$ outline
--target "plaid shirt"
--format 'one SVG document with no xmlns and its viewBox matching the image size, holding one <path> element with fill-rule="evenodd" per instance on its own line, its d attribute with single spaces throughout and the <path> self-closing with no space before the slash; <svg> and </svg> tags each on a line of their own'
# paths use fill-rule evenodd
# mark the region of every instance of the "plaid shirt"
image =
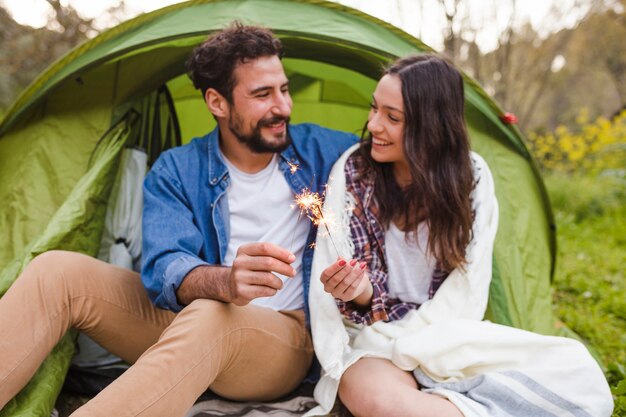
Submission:
<svg viewBox="0 0 626 417">
<path fill-rule="evenodd" d="M 374 177 L 373 173 L 359 174 L 366 171 L 362 169 L 364 162 L 358 153 L 354 153 L 348 159 L 345 167 L 346 191 L 352 195 L 356 203 L 350 219 L 350 227 L 351 237 L 354 243 L 354 253 L 353 258 L 365 261 L 368 267 L 368 275 L 373 287 L 373 294 L 370 309 L 365 309 L 352 302 L 337 301 L 340 311 L 353 322 L 369 325 L 379 320 L 388 321 L 398 320 L 405 316 L 410 310 L 419 308 L 419 304 L 401 301 L 389 296 L 387 283 L 388 279 L 388 269 L 385 251 L 385 230 L 379 219 L 379 208 L 374 196 Z M 436 264 L 429 288 L 429 298 L 430 300 L 449 274 L 442 269 L 440 264 Z"/>
</svg>

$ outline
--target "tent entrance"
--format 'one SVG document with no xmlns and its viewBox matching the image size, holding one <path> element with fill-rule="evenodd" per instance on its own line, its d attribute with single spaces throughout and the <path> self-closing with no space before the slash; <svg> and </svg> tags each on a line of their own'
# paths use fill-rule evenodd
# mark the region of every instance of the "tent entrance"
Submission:
<svg viewBox="0 0 626 417">
<path fill-rule="evenodd" d="M 194 137 L 203 136 L 216 126 L 215 120 L 208 111 L 200 92 L 194 88 L 186 73 L 171 79 L 140 99 L 115 108 L 113 119 L 131 120 L 132 129 L 120 158 L 120 164 L 109 201 L 98 259 L 140 272 L 142 184 L 146 172 L 162 151 L 181 145 L 183 137 L 187 141 Z M 333 64 L 302 59 L 284 58 L 285 70 L 290 81 L 290 92 L 295 104 L 292 120 L 312 121 L 344 130 L 360 131 L 369 109 L 369 95 L 375 86 L 375 81 L 359 72 Z M 85 335 L 80 334 L 78 338 L 78 350 L 73 359 L 65 384 L 66 389 L 84 395 L 95 395 L 124 371 L 128 366 Z M 97 142 L 96 149 L 104 144 L 104 137 Z"/>
<path fill-rule="evenodd" d="M 327 63 L 295 58 L 284 58 L 283 63 L 289 82 L 290 94 L 294 103 L 291 118 L 292 123 L 312 122 L 338 130 L 360 133 L 367 116 L 372 93 L 377 81 L 351 69 Z M 181 74 L 169 80 L 166 85 L 171 92 L 180 126 L 183 144 L 194 138 L 203 136 L 216 126 L 216 122 L 207 109 L 200 92 L 194 88 L 186 74 Z"/>
<path fill-rule="evenodd" d="M 122 152 L 119 167 L 107 209 L 98 258 L 104 261 L 139 272 L 141 265 L 141 216 L 143 204 L 142 188 L 143 180 L 149 168 L 161 152 L 172 147 L 181 146 L 181 135 L 175 107 L 167 85 L 162 85 L 155 91 L 143 98 L 124 113 L 122 120 L 129 120 L 132 127 L 125 147 Z M 116 356 L 110 353 L 82 332 L 77 338 L 77 353 L 74 357 L 65 382 L 65 388 L 80 395 L 95 395 L 127 369 L 128 365 Z M 97 144 L 104 143 L 105 135 Z"/>
</svg>

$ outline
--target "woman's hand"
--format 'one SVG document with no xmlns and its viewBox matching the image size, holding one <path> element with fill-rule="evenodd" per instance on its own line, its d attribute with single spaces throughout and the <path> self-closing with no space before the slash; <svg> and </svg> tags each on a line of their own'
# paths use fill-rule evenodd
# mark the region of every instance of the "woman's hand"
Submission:
<svg viewBox="0 0 626 417">
<path fill-rule="evenodd" d="M 366 271 L 366 263 L 355 260 L 346 261 L 346 260 L 339 258 L 336 262 L 324 270 L 320 279 L 324 286 L 324 290 L 332 295 L 336 298 L 345 302 L 352 301 L 361 306 L 366 306 L 370 304 L 373 292 L 373 288 L 368 278 Z"/>
</svg>

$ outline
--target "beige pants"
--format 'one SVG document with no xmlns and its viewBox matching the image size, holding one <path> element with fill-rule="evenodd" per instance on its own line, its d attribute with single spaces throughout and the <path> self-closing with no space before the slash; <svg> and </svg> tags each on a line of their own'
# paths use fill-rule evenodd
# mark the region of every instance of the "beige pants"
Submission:
<svg viewBox="0 0 626 417">
<path fill-rule="evenodd" d="M 279 312 L 256 306 L 239 307 L 211 300 L 196 300 L 177 314 L 154 307 L 146 295 L 138 274 L 76 253 L 53 251 L 39 256 L 31 262 L 0 302 L 0 409 L 28 382 L 46 356 L 70 327 L 84 332 L 114 354 L 133 364 L 122 376 L 76 412 L 72 416 L 182 416 L 208 387 L 217 394 L 235 400 L 265 400 L 279 397 L 295 388 L 305 376 L 313 357 L 312 342 L 305 326 L 303 311 Z"/>
</svg>

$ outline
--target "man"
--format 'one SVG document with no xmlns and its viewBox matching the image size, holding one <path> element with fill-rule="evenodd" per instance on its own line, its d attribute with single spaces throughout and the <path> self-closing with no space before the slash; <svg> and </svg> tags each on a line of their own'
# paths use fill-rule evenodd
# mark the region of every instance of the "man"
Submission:
<svg viewBox="0 0 626 417">
<path fill-rule="evenodd" d="M 239 400 L 267 400 L 288 393 L 303 380 L 313 360 L 313 347 L 306 326 L 305 309 L 315 231 L 306 219 L 300 219 L 290 207 L 294 194 L 305 188 L 321 189 L 336 158 L 356 140 L 354 136 L 310 125 L 288 126 L 292 104 L 281 60 L 281 44 L 268 30 L 236 24 L 213 36 L 195 49 L 186 66 L 195 86 L 202 91 L 207 106 L 219 126 L 205 137 L 162 154 L 151 170 L 144 184 L 143 261 L 141 279 L 134 273 L 79 254 L 55 251 L 38 256 L 0 301 L 0 408 L 26 384 L 50 350 L 71 326 L 84 332 L 113 353 L 133 364 L 123 375 L 73 415 L 78 416 L 182 416 L 207 387 L 224 397 Z"/>
</svg>

